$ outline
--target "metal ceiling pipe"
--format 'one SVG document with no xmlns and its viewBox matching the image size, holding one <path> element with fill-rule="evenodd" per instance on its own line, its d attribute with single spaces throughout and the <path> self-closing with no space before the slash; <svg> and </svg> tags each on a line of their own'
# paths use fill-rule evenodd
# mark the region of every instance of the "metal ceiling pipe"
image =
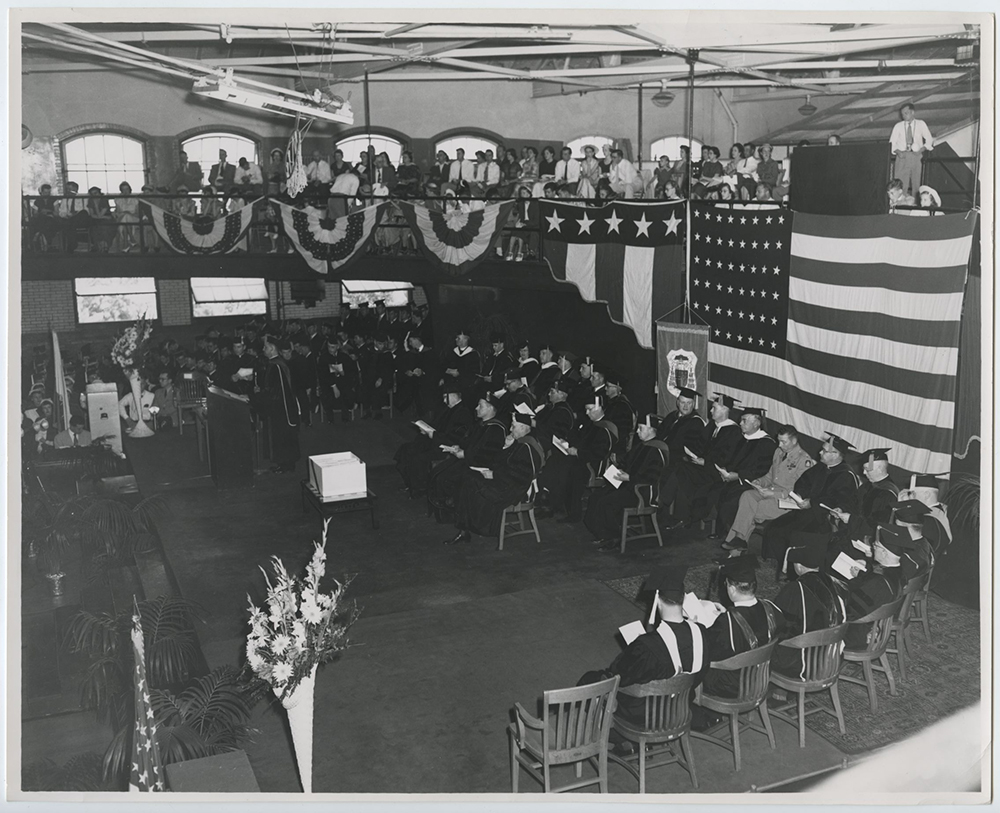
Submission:
<svg viewBox="0 0 1000 813">
<path fill-rule="evenodd" d="M 733 131 L 733 136 L 732 143 L 739 143 L 739 124 L 734 114 L 730 105 L 722 93 L 721 89 L 716 88 L 715 93 L 732 125 Z"/>
</svg>

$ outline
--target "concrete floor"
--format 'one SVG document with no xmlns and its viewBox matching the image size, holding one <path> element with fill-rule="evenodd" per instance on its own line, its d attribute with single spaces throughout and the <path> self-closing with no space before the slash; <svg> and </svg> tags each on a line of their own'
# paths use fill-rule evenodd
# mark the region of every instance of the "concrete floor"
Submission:
<svg viewBox="0 0 1000 813">
<path fill-rule="evenodd" d="M 388 421 L 314 426 L 302 431 L 303 460 L 296 475 L 259 474 L 253 490 L 219 492 L 207 477 L 207 465 L 198 461 L 193 433 L 164 433 L 137 446 L 131 458 L 143 493 L 165 493 L 172 509 L 159 528 L 166 553 L 184 595 L 201 603 L 205 622 L 198 630 L 210 666 L 241 662 L 246 630 L 246 595 L 263 596 L 263 579 L 257 567 L 278 554 L 290 568 L 302 568 L 322 530 L 318 514 L 302 512 L 298 493 L 307 455 L 351 449 L 367 462 L 369 487 L 379 495 L 380 529 L 372 530 L 367 513 L 339 515 L 330 524 L 328 573 L 353 576 L 350 592 L 362 610 L 349 649 L 336 661 L 321 668 L 317 681 L 314 754 L 314 792 L 503 793 L 511 789 L 506 728 L 515 700 L 533 708 L 544 689 L 573 685 L 584 671 L 607 664 L 621 650 L 614 634 L 618 626 L 637 617 L 637 608 L 599 582 L 644 573 L 660 563 L 704 564 L 717 549 L 694 532 L 685 533 L 659 549 L 653 539 L 637 543 L 624 555 L 596 551 L 585 528 L 543 521 L 541 545 L 528 536 L 511 540 L 500 553 L 495 540 L 478 538 L 471 545 L 441 545 L 455 530 L 426 517 L 423 502 L 409 500 L 392 465 L 392 453 L 414 431 L 404 419 Z M 775 722 L 778 750 L 771 752 L 762 736 L 747 734 L 743 770 L 736 775 L 729 753 L 707 743 L 695 743 L 701 793 L 739 792 L 842 764 L 843 754 L 814 734 L 800 751 L 791 725 Z M 261 732 L 247 750 L 263 792 L 296 792 L 299 786 L 284 712 L 273 704 L 257 708 L 255 724 Z M 691 793 L 686 773 L 672 765 L 649 773 L 649 793 Z M 621 767 L 611 766 L 611 792 L 636 793 L 638 784 Z M 535 792 L 533 780 L 521 773 L 521 792 Z"/>
</svg>

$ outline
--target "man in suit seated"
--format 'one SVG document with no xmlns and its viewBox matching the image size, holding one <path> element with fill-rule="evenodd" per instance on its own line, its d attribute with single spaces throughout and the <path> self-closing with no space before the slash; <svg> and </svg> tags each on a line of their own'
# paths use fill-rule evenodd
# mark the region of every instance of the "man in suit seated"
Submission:
<svg viewBox="0 0 1000 813">
<path fill-rule="evenodd" d="M 59 449 L 90 446 L 92 442 L 91 434 L 85 427 L 84 419 L 80 416 L 74 415 L 69 419 L 69 427 L 65 430 L 56 434 L 53 440 L 54 448 Z"/>
</svg>

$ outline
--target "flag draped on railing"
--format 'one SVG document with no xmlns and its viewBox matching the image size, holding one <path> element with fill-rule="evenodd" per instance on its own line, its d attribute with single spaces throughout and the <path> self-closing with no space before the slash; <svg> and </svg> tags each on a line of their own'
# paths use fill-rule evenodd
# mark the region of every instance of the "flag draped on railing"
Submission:
<svg viewBox="0 0 1000 813">
<path fill-rule="evenodd" d="M 506 225 L 515 202 L 509 201 L 497 204 L 486 204 L 480 209 L 469 209 L 468 204 L 447 204 L 458 207 L 444 212 L 432 210 L 423 205 L 400 201 L 399 205 L 423 253 L 432 264 L 452 275 L 466 274 L 493 252 L 501 236 L 502 228 Z"/>
<path fill-rule="evenodd" d="M 259 201 L 248 204 L 237 211 L 215 220 L 198 218 L 190 220 L 156 206 L 146 201 L 142 201 L 149 207 L 153 223 L 158 235 L 170 248 L 179 253 L 193 255 L 224 254 L 235 250 L 251 224 L 254 205 Z"/>
<path fill-rule="evenodd" d="M 917 219 L 892 215 L 857 217 L 809 215 L 778 209 L 729 208 L 697 206 L 692 213 L 691 297 L 693 310 L 710 325 L 710 389 L 734 395 L 748 405 L 764 407 L 773 421 L 791 424 L 816 439 L 832 431 L 860 448 L 891 447 L 891 463 L 914 473 L 950 471 L 960 328 L 975 214 Z"/>
<path fill-rule="evenodd" d="M 129 788 L 130 792 L 149 791 L 161 791 L 165 790 L 164 779 L 164 771 L 155 737 L 157 728 L 151 705 L 150 689 L 146 675 L 143 634 L 138 606 L 134 598 L 133 625 L 131 635 L 135 663 L 134 676 L 134 702 L 136 723 L 132 739 L 132 755 Z"/>
<path fill-rule="evenodd" d="M 375 227 L 381 218 L 385 203 L 369 206 L 334 220 L 328 219 L 326 211 L 308 206 L 298 208 L 275 200 L 280 209 L 284 232 L 299 253 L 312 269 L 322 274 L 344 269 L 363 255 L 374 234 Z"/>
<path fill-rule="evenodd" d="M 683 303 L 684 277 L 683 237 L 685 214 L 684 203 L 639 203 L 615 202 L 599 208 L 544 200 L 539 202 L 541 231 L 545 247 L 545 257 L 556 277 L 576 284 L 584 300 L 606 302 L 612 319 L 632 328 L 640 345 L 647 348 L 653 347 L 653 321 Z"/>
</svg>

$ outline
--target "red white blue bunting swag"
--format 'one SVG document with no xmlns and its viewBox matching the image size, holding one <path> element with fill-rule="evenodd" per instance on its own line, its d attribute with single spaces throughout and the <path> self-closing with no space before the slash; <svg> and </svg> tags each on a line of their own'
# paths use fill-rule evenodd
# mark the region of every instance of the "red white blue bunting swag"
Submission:
<svg viewBox="0 0 1000 813">
<path fill-rule="evenodd" d="M 312 269 L 321 274 L 326 274 L 336 270 L 341 270 L 364 254 L 366 248 L 373 236 L 375 227 L 381 218 L 385 203 L 370 206 L 334 220 L 328 219 L 326 211 L 307 206 L 300 209 L 281 202 L 275 201 L 280 208 L 284 232 L 299 253 Z"/>
<path fill-rule="evenodd" d="M 144 201 L 149 207 L 155 229 L 160 238 L 175 252 L 191 255 L 202 255 L 230 253 L 236 249 L 251 223 L 253 208 L 257 201 L 252 202 L 233 213 L 215 220 L 197 218 L 192 221 L 170 212 Z"/>
<path fill-rule="evenodd" d="M 452 275 L 465 274 L 490 254 L 500 238 L 502 227 L 506 224 L 515 201 L 486 205 L 481 209 L 470 210 L 466 204 L 446 212 L 432 211 L 425 206 L 401 201 L 400 206 L 424 255 L 436 266 Z"/>
</svg>

